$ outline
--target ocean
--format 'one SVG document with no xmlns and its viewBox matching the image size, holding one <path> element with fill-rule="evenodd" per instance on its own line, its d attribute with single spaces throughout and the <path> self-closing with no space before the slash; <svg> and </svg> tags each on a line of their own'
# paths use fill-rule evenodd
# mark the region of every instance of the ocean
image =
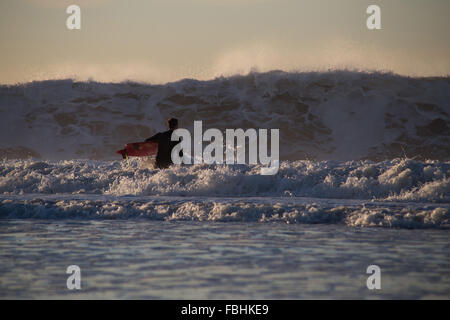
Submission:
<svg viewBox="0 0 450 320">
<path fill-rule="evenodd" d="M 450 83 L 447 78 L 409 78 L 391 74 L 342 71 L 319 73 L 290 73 L 274 71 L 203 81 L 187 79 L 167 84 L 77 82 L 73 80 L 54 80 L 0 87 L 0 299 L 395 299 L 450 299 L 450 177 L 450 128 Z M 145 159 L 120 160 L 115 152 L 128 142 L 141 141 L 164 128 L 165 118 L 178 117 L 181 125 L 192 130 L 193 120 L 202 120 L 204 128 L 280 128 L 280 168 L 275 176 L 261 176 L 259 165 L 184 165 L 156 171 Z M 67 267 L 77 265 L 81 271 L 81 289 L 69 290 Z M 369 289 L 367 268 L 374 265 L 380 268 L 380 289 Z"/>
<path fill-rule="evenodd" d="M 38 299 L 448 299 L 450 287 L 448 254 L 449 250 L 448 230 L 414 230 L 379 228 L 354 228 L 332 224 L 300 224 L 241 222 L 159 221 L 143 219 L 105 220 L 13 220 L 1 221 L 1 298 Z M 81 270 L 81 290 L 68 290 L 66 268 L 70 265 L 78 265 Z M 374 264 L 381 268 L 381 290 L 368 290 L 367 285 L 367 267 Z"/>
</svg>

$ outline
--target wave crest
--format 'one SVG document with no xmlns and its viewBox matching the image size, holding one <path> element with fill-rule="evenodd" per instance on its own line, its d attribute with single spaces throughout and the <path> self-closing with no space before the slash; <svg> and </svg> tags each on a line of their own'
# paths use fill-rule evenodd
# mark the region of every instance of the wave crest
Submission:
<svg viewBox="0 0 450 320">
<path fill-rule="evenodd" d="M 304 73 L 274 71 L 264 73 L 255 72 L 242 76 L 223 77 L 205 81 L 187 79 L 163 85 L 155 85 L 126 82 L 120 83 L 77 82 L 70 80 L 43 81 L 11 86 L 0 85 L 0 157 L 12 159 L 32 157 L 47 159 L 115 159 L 115 152 L 128 142 L 141 140 L 164 128 L 165 118 L 178 117 L 182 126 L 192 131 L 194 120 L 203 120 L 204 129 L 211 128 L 267 128 L 280 129 L 280 155 L 282 160 L 319 159 L 351 160 L 368 159 L 378 161 L 406 156 L 420 160 L 429 159 L 448 161 L 450 153 L 450 78 L 412 78 L 390 74 L 341 71 Z"/>
</svg>

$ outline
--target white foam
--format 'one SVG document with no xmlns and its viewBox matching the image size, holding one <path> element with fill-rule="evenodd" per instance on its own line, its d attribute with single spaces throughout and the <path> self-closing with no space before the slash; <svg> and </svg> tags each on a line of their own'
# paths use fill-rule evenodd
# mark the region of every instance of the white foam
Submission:
<svg viewBox="0 0 450 320">
<path fill-rule="evenodd" d="M 0 194 L 12 195 L 38 193 L 43 194 L 93 194 L 117 196 L 147 196 L 246 197 L 253 196 L 266 197 L 309 197 L 339 199 L 375 199 L 389 201 L 450 202 L 449 162 L 430 161 L 426 162 L 404 159 L 397 159 L 377 163 L 369 161 L 308 161 L 282 162 L 278 174 L 273 176 L 263 176 L 259 174 L 259 166 L 237 165 L 197 165 L 175 166 L 162 170 L 147 169 L 146 163 L 135 159 L 128 166 L 126 161 L 96 161 L 86 160 L 56 161 L 12 160 L 0 162 Z"/>
<path fill-rule="evenodd" d="M 337 201 L 308 198 L 298 198 L 286 199 L 270 197 L 262 198 L 214 198 L 210 197 L 201 199 L 194 197 L 120 197 L 110 198 L 102 196 L 85 196 L 71 197 L 32 195 L 26 196 L 15 196 L 2 200 L 5 196 L 0 196 L 0 219 L 142 219 L 172 221 L 254 222 L 273 222 L 293 224 L 338 224 L 357 227 L 418 228 L 450 228 L 450 208 L 448 204 L 431 205 L 375 202 L 341 200 Z"/>
</svg>

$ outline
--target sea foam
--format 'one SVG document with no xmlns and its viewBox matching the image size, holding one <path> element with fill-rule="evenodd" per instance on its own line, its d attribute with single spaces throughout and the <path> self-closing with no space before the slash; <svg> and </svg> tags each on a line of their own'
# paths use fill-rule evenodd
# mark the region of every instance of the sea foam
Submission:
<svg viewBox="0 0 450 320">
<path fill-rule="evenodd" d="M 446 203 L 450 202 L 450 162 L 428 161 L 424 162 L 408 159 L 395 159 L 377 163 L 368 160 L 352 161 L 282 161 L 278 174 L 271 176 L 263 176 L 259 174 L 260 165 L 193 165 L 175 166 L 162 170 L 149 169 L 146 162 L 135 159 L 129 162 L 123 161 L 103 161 L 81 160 L 47 161 L 25 160 L 7 160 L 0 162 L 0 193 L 7 195 L 33 194 L 92 194 L 116 196 L 178 196 L 201 197 L 308 197 L 338 199 L 374 199 L 386 201 L 405 201 Z"/>
</svg>

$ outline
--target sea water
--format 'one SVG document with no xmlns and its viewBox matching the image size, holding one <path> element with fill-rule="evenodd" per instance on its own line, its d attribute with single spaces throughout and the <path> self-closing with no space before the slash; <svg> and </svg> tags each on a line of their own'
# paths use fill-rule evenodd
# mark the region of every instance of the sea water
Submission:
<svg viewBox="0 0 450 320">
<path fill-rule="evenodd" d="M 0 180 L 0 298 L 148 298 L 152 299 L 175 298 L 271 298 L 275 299 L 318 298 L 449 298 L 450 141 L 450 78 L 412 78 L 389 73 L 348 71 L 323 72 L 257 72 L 202 81 L 187 79 L 160 85 L 131 82 L 115 83 L 83 82 L 70 79 L 41 81 L 12 85 L 0 85 L 0 159 Z M 122 161 L 116 153 L 125 143 L 141 141 L 164 129 L 169 117 L 179 118 L 180 127 L 192 131 L 194 121 L 201 120 L 205 129 L 280 129 L 280 170 L 275 176 L 260 176 L 260 166 L 232 165 L 194 165 L 155 170 L 136 160 Z M 81 271 L 81 290 L 68 290 L 67 266 L 78 265 Z M 367 268 L 372 265 L 380 266 L 381 289 L 369 290 Z"/>
<path fill-rule="evenodd" d="M 319 224 L 315 225 L 247 222 L 150 221 L 146 220 L 63 220 L 57 221 L 35 220 L 9 220 L 0 222 L 1 274 L 0 298 L 51 299 L 269 299 L 420 299 L 433 298 L 448 299 L 450 295 L 448 230 L 404 230 L 348 227 L 340 225 Z M 366 267 L 376 264 L 381 268 L 381 290 L 368 290 Z M 71 264 L 81 268 L 81 290 L 68 290 L 66 269 Z"/>
<path fill-rule="evenodd" d="M 2 162 L 0 181 L 0 298 L 65 299 L 81 298 L 98 299 L 328 299 L 405 299 L 450 298 L 449 184 L 447 176 L 450 164 L 443 162 L 423 162 L 405 159 L 395 159 L 378 163 L 367 161 L 283 162 L 277 176 L 260 176 L 258 168 L 250 166 L 204 166 L 173 167 L 163 170 L 148 169 L 136 160 L 130 162 L 77 160 L 71 161 L 10 160 Z M 66 267 L 77 265 L 81 271 L 81 290 L 68 290 Z M 381 289 L 369 290 L 367 268 L 372 265 L 379 266 L 381 271 Z"/>
<path fill-rule="evenodd" d="M 114 151 L 121 149 L 125 143 L 142 141 L 159 131 L 166 130 L 165 121 L 171 117 L 179 118 L 179 127 L 189 129 L 193 137 L 194 121 L 202 120 L 203 130 L 217 128 L 223 132 L 227 129 L 280 129 L 280 160 L 348 160 L 369 159 L 377 161 L 405 156 L 421 160 L 434 159 L 445 161 L 449 160 L 450 78 L 412 78 L 389 73 L 346 71 L 314 72 L 290 72 L 274 71 L 264 73 L 253 72 L 244 76 L 221 77 L 205 81 L 190 79 L 159 85 L 132 82 L 116 83 L 81 82 L 69 79 L 40 81 L 14 85 L 0 85 L 0 157 L 18 158 L 30 156 L 43 159 L 61 160 L 84 159 L 112 160 L 120 158 Z"/>
</svg>

